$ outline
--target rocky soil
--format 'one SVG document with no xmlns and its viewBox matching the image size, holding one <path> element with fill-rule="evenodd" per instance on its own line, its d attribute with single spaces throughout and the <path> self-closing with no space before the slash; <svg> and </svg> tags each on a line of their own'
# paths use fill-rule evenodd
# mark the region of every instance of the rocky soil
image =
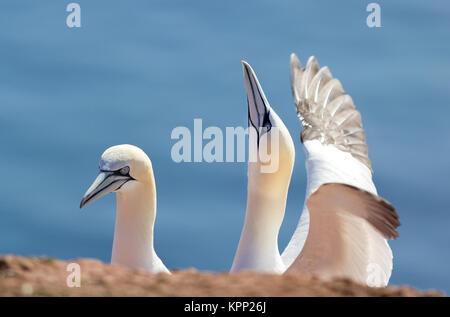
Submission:
<svg viewBox="0 0 450 317">
<path fill-rule="evenodd" d="M 134 271 L 121 267 L 108 265 L 96 260 L 88 259 L 79 259 L 68 262 L 50 258 L 24 257 L 8 255 L 0 257 L 0 296 L 190 296 L 224 296 L 228 297 L 245 296 L 443 296 L 444 294 L 433 291 L 421 291 L 408 287 L 371 288 L 357 284 L 347 279 L 338 279 L 328 282 L 324 282 L 312 276 L 296 274 L 276 275 L 253 273 L 240 273 L 236 274 L 201 272 L 192 269 L 188 270 L 175 271 L 173 275 L 161 274 L 150 274 L 143 271 Z M 67 271 L 68 263 L 79 263 L 81 272 L 80 287 L 67 287 L 67 280 L 72 271 Z"/>
</svg>

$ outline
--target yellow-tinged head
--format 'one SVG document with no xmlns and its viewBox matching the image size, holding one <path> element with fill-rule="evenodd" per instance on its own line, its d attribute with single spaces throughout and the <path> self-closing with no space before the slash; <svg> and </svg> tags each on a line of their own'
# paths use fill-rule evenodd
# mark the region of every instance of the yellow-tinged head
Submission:
<svg viewBox="0 0 450 317">
<path fill-rule="evenodd" d="M 100 173 L 84 195 L 80 204 L 80 208 L 85 206 L 110 192 L 124 192 L 133 186 L 133 183 L 154 184 L 152 164 L 149 158 L 143 150 L 135 146 L 126 144 L 109 147 L 102 155 L 99 164 Z"/>
</svg>

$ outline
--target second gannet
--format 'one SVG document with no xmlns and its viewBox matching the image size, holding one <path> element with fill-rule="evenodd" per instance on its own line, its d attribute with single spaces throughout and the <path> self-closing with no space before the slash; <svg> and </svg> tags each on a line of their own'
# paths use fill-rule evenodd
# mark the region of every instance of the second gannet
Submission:
<svg viewBox="0 0 450 317">
<path fill-rule="evenodd" d="M 244 79 L 247 91 L 249 136 L 249 157 L 252 151 L 258 151 L 263 144 L 259 142 L 264 136 L 269 142 L 270 136 L 276 131 L 278 135 L 274 141 L 278 141 L 278 169 L 274 173 L 264 172 L 262 168 L 264 163 L 259 155 L 255 155 L 256 160 L 252 162 L 249 160 L 248 169 L 247 206 L 244 226 L 232 266 L 231 271 L 250 270 L 281 273 L 286 269 L 279 252 L 278 245 L 278 234 L 284 215 L 289 186 L 295 158 L 295 148 L 289 132 L 283 122 L 270 106 L 255 74 L 249 64 L 243 62 Z"/>
<path fill-rule="evenodd" d="M 297 228 L 283 254 L 279 254 L 277 242 L 279 229 L 284 216 L 287 193 L 294 159 L 293 146 L 288 145 L 289 133 L 282 122 L 269 105 L 256 76 L 250 66 L 244 62 L 244 79 L 246 84 L 249 112 L 249 125 L 254 122 L 251 113 L 258 113 L 259 127 L 264 126 L 264 118 L 268 118 L 269 123 L 281 127 L 280 140 L 280 156 L 291 156 L 280 160 L 280 169 L 272 175 L 263 175 L 253 168 L 254 163 L 248 163 L 248 189 L 246 219 L 231 271 L 249 270 L 278 273 L 293 271 L 313 273 L 323 279 L 338 277 L 347 277 L 370 286 L 386 286 L 392 272 L 392 253 L 386 239 L 398 237 L 396 229 L 400 224 L 395 210 L 389 203 L 378 196 L 372 180 L 372 172 L 360 116 L 350 96 L 345 95 L 339 81 L 333 78 L 327 67 L 319 69 L 316 59 L 311 56 L 305 69 L 301 68 L 298 58 L 293 54 L 291 58 L 291 80 L 294 99 L 303 127 L 301 138 L 306 154 L 307 186 L 304 209 Z M 255 140 L 249 139 L 249 146 L 252 147 Z"/>
<path fill-rule="evenodd" d="M 134 269 L 141 269 L 151 272 L 162 272 L 169 273 L 169 271 L 155 252 L 153 240 L 154 223 L 156 215 L 156 186 L 151 161 L 144 151 L 135 146 L 126 144 L 110 147 L 102 154 L 99 165 L 100 173 L 84 195 L 80 204 L 80 209 L 108 193 L 117 192 L 117 204 L 115 228 L 111 263 Z"/>
</svg>

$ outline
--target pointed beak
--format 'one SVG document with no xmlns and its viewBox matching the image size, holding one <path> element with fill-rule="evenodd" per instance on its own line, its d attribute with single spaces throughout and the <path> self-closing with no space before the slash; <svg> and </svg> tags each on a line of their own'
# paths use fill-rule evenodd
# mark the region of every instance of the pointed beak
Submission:
<svg viewBox="0 0 450 317">
<path fill-rule="evenodd" d="M 119 189 L 127 182 L 132 179 L 130 176 L 124 176 L 113 172 L 101 171 L 95 180 L 86 192 L 83 197 L 80 204 L 80 208 L 81 208 L 87 205 L 105 195 L 111 192 L 113 192 Z"/>
<path fill-rule="evenodd" d="M 248 116 L 249 126 L 253 126 L 259 132 L 261 128 L 265 128 L 267 132 L 271 129 L 272 125 L 269 114 L 271 109 L 269 104 L 258 80 L 256 75 L 250 65 L 244 61 L 242 61 L 243 66 L 243 70 L 244 80 L 246 88 L 247 93 L 248 109 Z"/>
</svg>

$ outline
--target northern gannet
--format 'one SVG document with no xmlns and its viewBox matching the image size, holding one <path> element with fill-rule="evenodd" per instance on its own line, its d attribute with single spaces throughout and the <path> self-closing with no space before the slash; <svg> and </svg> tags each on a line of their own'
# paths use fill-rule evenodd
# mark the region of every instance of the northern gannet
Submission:
<svg viewBox="0 0 450 317">
<path fill-rule="evenodd" d="M 231 271 L 250 270 L 279 273 L 294 271 L 313 273 L 323 279 L 338 277 L 347 277 L 370 286 L 386 286 L 392 271 L 392 252 L 386 240 L 398 237 L 396 229 L 400 224 L 394 208 L 378 195 L 372 180 L 372 172 L 360 116 L 350 96 L 345 94 L 339 81 L 333 77 L 327 67 L 319 68 L 316 58 L 310 57 L 304 70 L 297 57 L 292 53 L 290 66 L 292 90 L 298 114 L 303 126 L 301 138 L 306 154 L 307 187 L 304 207 L 298 226 L 284 252 L 280 256 L 277 243 L 278 233 L 284 214 L 287 195 L 294 159 L 293 145 L 288 131 L 267 101 L 255 74 L 249 65 L 244 62 L 244 78 L 247 90 L 249 113 L 249 122 L 253 122 L 252 113 L 267 113 L 270 123 L 281 127 L 280 140 L 280 169 L 272 175 L 263 175 L 253 168 L 254 163 L 248 163 L 248 189 L 246 219 Z M 256 141 L 249 139 L 249 146 Z"/>
<path fill-rule="evenodd" d="M 154 223 L 156 215 L 156 188 L 152 164 L 145 152 L 136 146 L 124 144 L 110 147 L 102 154 L 99 165 L 100 173 L 84 195 L 80 204 L 80 208 L 85 206 L 108 193 L 117 192 L 117 204 L 115 228 L 111 263 L 125 266 L 134 269 L 141 269 L 151 272 L 169 272 L 154 250 L 153 237 Z"/>
<path fill-rule="evenodd" d="M 278 249 L 278 233 L 284 217 L 287 195 L 295 158 L 295 148 L 290 134 L 283 122 L 270 106 L 255 74 L 250 65 L 243 61 L 243 72 L 247 92 L 249 136 L 249 151 L 259 150 L 259 140 L 265 134 L 271 134 L 274 129 L 278 129 L 278 170 L 274 173 L 268 173 L 262 172 L 262 163 L 259 155 L 253 155 L 257 160 L 252 163 L 249 159 L 248 168 L 247 205 L 245 220 L 236 254 L 232 265 L 231 272 L 243 270 L 253 270 L 257 271 L 283 273 L 286 268 Z M 250 134 L 251 129 L 256 132 Z"/>
</svg>

